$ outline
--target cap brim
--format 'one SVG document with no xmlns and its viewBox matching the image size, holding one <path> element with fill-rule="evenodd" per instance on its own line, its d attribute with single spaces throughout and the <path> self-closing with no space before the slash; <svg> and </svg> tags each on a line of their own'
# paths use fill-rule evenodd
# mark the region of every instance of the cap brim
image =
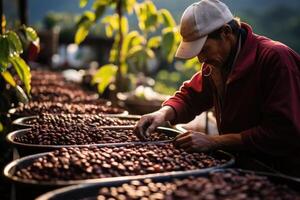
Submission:
<svg viewBox="0 0 300 200">
<path fill-rule="evenodd" d="M 207 37 L 207 35 L 203 37 L 202 37 L 199 39 L 194 41 L 188 42 L 181 41 L 179 46 L 175 55 L 176 58 L 186 59 L 190 59 L 197 56 L 200 52 L 202 50 L 203 46 L 206 41 Z"/>
</svg>

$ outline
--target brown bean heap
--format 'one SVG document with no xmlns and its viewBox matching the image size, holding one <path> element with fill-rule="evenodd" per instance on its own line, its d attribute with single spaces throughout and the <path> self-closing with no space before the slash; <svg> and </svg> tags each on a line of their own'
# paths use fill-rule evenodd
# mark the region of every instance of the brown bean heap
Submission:
<svg viewBox="0 0 300 200">
<path fill-rule="evenodd" d="M 69 180 L 75 180 L 122 176 L 135 175 L 142 175 L 150 173 L 155 173 L 206 168 L 216 166 L 225 163 L 227 160 L 218 160 L 208 154 L 200 153 L 195 153 L 189 154 L 180 149 L 175 149 L 172 144 L 157 145 L 149 144 L 147 145 L 129 145 L 125 147 L 105 147 L 99 148 L 95 147 L 91 148 L 64 148 L 51 152 L 46 155 L 35 159 L 30 163 L 21 168 L 18 167 L 14 175 L 17 177 L 22 179 L 42 181 Z"/>
<path fill-rule="evenodd" d="M 77 83 L 70 82 L 63 80 L 47 80 L 41 79 L 43 80 L 34 80 L 31 82 L 32 88 L 42 86 L 46 86 L 55 87 L 64 88 L 68 89 L 73 90 L 80 88 L 80 84 L 75 84 Z"/>
<path fill-rule="evenodd" d="M 34 101 L 45 101 L 66 102 L 75 102 L 87 100 L 95 100 L 97 97 L 94 95 L 89 94 L 78 87 L 75 91 L 75 89 L 70 89 L 62 87 L 47 85 L 45 86 L 41 85 L 37 87 L 32 87 L 31 94 L 33 102 Z"/>
<path fill-rule="evenodd" d="M 29 131 L 22 135 L 15 138 L 15 141 L 18 142 L 28 144 L 51 145 L 74 145 L 95 144 L 112 143 L 133 142 L 140 141 L 133 132 L 133 129 L 105 129 L 97 128 L 97 124 L 83 125 L 79 125 L 75 123 L 69 123 L 65 122 L 67 123 L 55 124 L 34 125 Z M 160 141 L 173 139 L 162 133 L 153 132 L 149 138 L 150 141 Z"/>
<path fill-rule="evenodd" d="M 17 108 L 15 114 L 24 116 L 37 115 L 41 113 L 48 113 L 57 114 L 62 113 L 83 114 L 97 114 L 101 113 L 112 114 L 118 114 L 124 112 L 122 109 L 110 106 L 104 105 L 87 104 L 83 103 L 68 103 L 46 102 L 39 102 L 33 101 L 26 104 L 24 104 Z"/>
<path fill-rule="evenodd" d="M 102 187 L 99 191 L 99 195 L 97 196 L 97 200 L 119 199 L 117 200 L 134 199 L 139 200 L 143 199 L 168 200 L 196 200 L 200 199 L 209 200 L 218 199 L 223 200 L 228 199 L 246 200 L 251 199 L 255 200 L 262 199 L 280 199 L 291 200 L 300 198 L 300 194 L 287 187 L 286 185 L 278 185 L 271 182 L 267 177 L 255 175 L 256 174 L 249 173 L 242 175 L 237 172 L 232 170 L 231 172 L 210 174 L 208 178 L 204 177 L 192 177 L 184 179 L 174 179 L 173 181 L 163 182 L 154 182 L 150 179 L 146 179 L 141 181 L 136 180 L 129 183 L 130 184 L 125 183 L 121 186 L 117 187 Z"/>
<path fill-rule="evenodd" d="M 106 115 L 84 114 L 42 114 L 40 115 L 39 115 L 34 124 L 39 125 L 45 125 L 43 124 L 49 125 L 51 124 L 55 126 L 58 125 L 63 125 L 67 124 L 74 125 L 86 125 L 94 127 L 103 126 L 110 126 L 131 125 L 135 125 L 138 119 L 134 119 L 117 117 L 111 117 Z"/>
<path fill-rule="evenodd" d="M 39 119 L 35 118 L 31 118 L 33 119 L 28 119 L 25 121 L 23 122 L 28 125 L 33 125 L 37 124 L 37 120 Z"/>
<path fill-rule="evenodd" d="M 64 78 L 62 74 L 61 73 L 48 70 L 31 70 L 31 72 L 32 78 L 31 76 L 32 81 L 46 80 L 49 81 L 60 81 L 60 80 L 64 81 Z"/>
<path fill-rule="evenodd" d="M 54 72 L 49 70 L 33 70 L 35 69 L 31 70 L 31 84 L 32 88 L 35 87 L 39 87 L 40 85 L 52 83 L 67 83 L 62 74 L 58 72 Z M 14 76 L 14 78 L 18 84 L 19 85 L 25 84 L 20 80 L 21 79 L 17 76 Z"/>
</svg>

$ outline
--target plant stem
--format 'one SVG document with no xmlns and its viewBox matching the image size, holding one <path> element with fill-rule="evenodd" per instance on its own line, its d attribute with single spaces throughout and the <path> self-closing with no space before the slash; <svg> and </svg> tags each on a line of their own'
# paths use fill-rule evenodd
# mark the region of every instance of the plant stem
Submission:
<svg viewBox="0 0 300 200">
<path fill-rule="evenodd" d="M 2 24 L 3 26 L 2 22 L 3 24 L 3 2 L 4 1 L 0 0 L 0 26 L 1 26 L 0 30 L 0 34 L 2 35 L 4 31 L 3 28 Z"/>
<path fill-rule="evenodd" d="M 19 0 L 18 4 L 19 8 L 19 16 L 21 24 L 21 25 L 23 24 L 27 25 L 27 19 L 28 13 L 27 0 Z"/>
<path fill-rule="evenodd" d="M 117 91 L 123 90 L 122 89 L 123 76 L 121 68 L 122 65 L 121 60 L 122 56 L 121 53 L 123 42 L 123 38 L 122 21 L 123 14 L 122 11 L 122 0 L 118 0 L 117 2 L 116 11 L 118 15 L 118 19 L 119 33 L 119 40 L 118 49 L 117 56 L 118 54 L 117 62 L 118 63 L 116 63 L 118 67 L 117 74 L 117 79 L 116 81 Z"/>
</svg>

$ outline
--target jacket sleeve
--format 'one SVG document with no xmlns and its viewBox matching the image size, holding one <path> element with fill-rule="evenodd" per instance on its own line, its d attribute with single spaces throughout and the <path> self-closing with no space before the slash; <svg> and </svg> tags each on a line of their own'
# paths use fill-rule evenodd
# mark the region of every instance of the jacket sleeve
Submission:
<svg viewBox="0 0 300 200">
<path fill-rule="evenodd" d="M 286 48 L 287 49 L 273 51 L 267 55 L 267 59 L 264 60 L 264 73 L 265 77 L 261 77 L 262 99 L 262 119 L 260 125 L 244 131 L 241 134 L 243 143 L 247 145 L 252 150 L 255 152 L 261 152 L 275 156 L 281 156 L 288 155 L 292 153 L 299 152 L 300 130 L 300 65 L 299 67 L 300 60 L 298 55 L 291 50 Z"/>
<path fill-rule="evenodd" d="M 185 123 L 191 121 L 195 116 L 212 107 L 213 105 L 213 98 L 211 93 L 209 80 L 206 78 L 202 78 L 202 73 L 198 72 L 188 81 L 184 82 L 179 91 L 176 92 L 174 96 L 171 97 L 163 103 L 163 107 L 167 105 L 172 107 L 175 111 L 176 115 L 176 119 L 171 122 L 172 124 L 179 123 Z"/>
</svg>

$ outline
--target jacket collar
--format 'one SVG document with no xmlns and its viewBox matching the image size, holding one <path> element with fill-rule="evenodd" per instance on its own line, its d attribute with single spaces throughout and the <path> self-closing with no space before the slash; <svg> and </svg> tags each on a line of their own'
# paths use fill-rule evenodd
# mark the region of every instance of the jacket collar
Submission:
<svg viewBox="0 0 300 200">
<path fill-rule="evenodd" d="M 232 67 L 232 70 L 228 77 L 226 84 L 227 84 L 240 78 L 244 75 L 250 70 L 252 65 L 255 63 L 258 43 L 256 39 L 256 37 L 252 30 L 251 26 L 245 23 L 242 23 L 241 25 L 243 29 L 247 31 L 247 36 L 245 42 L 240 51 L 236 61 Z"/>
</svg>

